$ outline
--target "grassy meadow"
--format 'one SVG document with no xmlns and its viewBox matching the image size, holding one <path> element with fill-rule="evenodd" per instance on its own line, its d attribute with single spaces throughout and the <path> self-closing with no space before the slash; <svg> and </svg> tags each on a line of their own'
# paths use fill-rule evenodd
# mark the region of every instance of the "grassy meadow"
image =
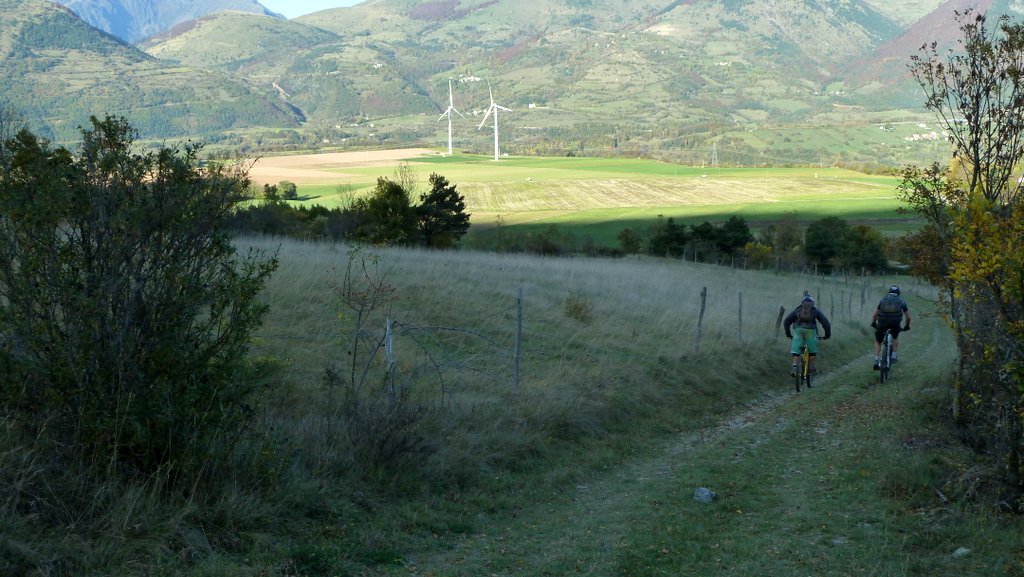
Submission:
<svg viewBox="0 0 1024 577">
<path fill-rule="evenodd" d="M 947 418 L 954 337 L 936 313 L 936 289 L 904 276 L 820 276 L 734 268 L 653 257 L 593 258 L 369 247 L 265 237 L 236 238 L 238 248 L 277 255 L 280 265 L 260 296 L 270 309 L 251 345 L 254 421 L 231 463 L 220 463 L 213 487 L 176 502 L 155 480 L 128 486 L 89 487 L 74 498 L 104 504 L 104 508 L 57 531 L 1 509 L 0 575 L 70 574 L 207 577 L 398 576 L 475 577 L 715 575 L 916 576 L 1024 576 L 1024 522 L 1003 512 L 986 480 L 994 464 L 964 448 Z M 431 171 L 448 176 L 471 201 L 508 221 L 580 226 L 589 211 L 608 211 L 610 221 L 653 217 L 670 207 L 701 220 L 736 209 L 772 216 L 797 205 L 799 214 L 852 215 L 884 220 L 894 181 L 836 169 L 697 169 L 639 160 L 447 158 L 429 155 L 408 161 L 422 183 Z M 789 372 L 789 345 L 777 323 L 808 291 L 832 322 L 833 338 L 821 343 L 815 387 L 795 393 Z M 900 283 L 914 314 L 914 329 L 902 337 L 901 360 L 886 386 L 871 369 L 871 312 L 887 286 Z M 363 192 L 378 175 L 391 177 L 399 161 L 337 167 L 338 183 L 298 182 L 305 203 Z M 46 455 L 20 452 L 11 426 L 0 426 L 0 468 L 13 484 L 29 484 L 48 462 Z M 708 505 L 692 498 L 701 486 L 718 494 Z"/>
<path fill-rule="evenodd" d="M 262 415 L 293 450 L 294 461 L 278 481 L 290 507 L 235 513 L 234 525 L 246 527 L 254 514 L 291 528 L 281 542 L 247 536 L 236 555 L 214 555 L 195 574 L 517 576 L 552 575 L 1024 575 L 1021 520 L 989 512 L 968 472 L 986 466 L 957 445 L 942 420 L 953 350 L 950 332 L 932 313 L 935 290 L 905 278 L 828 278 L 750 271 L 662 259 L 590 259 L 396 249 L 358 250 L 342 245 L 251 238 L 245 244 L 281 255 L 281 268 L 265 292 L 271 311 L 253 352 L 271 360 Z M 780 309 L 794 307 L 807 289 L 833 321 L 833 340 L 822 342 L 817 385 L 796 395 L 788 375 L 788 342 L 776 327 Z M 406 444 L 376 443 L 377 457 L 393 450 L 384 467 L 375 468 L 344 451 L 358 431 L 337 431 L 351 394 L 362 394 L 365 406 L 381 402 L 368 393 L 376 387 L 389 398 L 404 398 L 417 416 L 412 427 L 393 420 L 387 439 L 408 435 Z M 890 282 L 902 283 L 916 317 L 893 381 L 879 387 L 870 368 L 869 313 Z M 359 393 L 323 380 L 324 366 L 367 376 Z M 710 506 L 692 501 L 692 491 L 707 485 L 719 495 Z M 383 343 L 387 318 L 393 323 L 392 359 L 373 343 Z M 520 293 L 522 314 L 518 378 L 515 354 Z M 366 294 L 386 295 L 372 307 L 358 305 Z M 704 288 L 707 294 L 698 351 L 697 336 Z M 354 292 L 344 278 L 359 278 Z"/>
<path fill-rule="evenodd" d="M 174 575 L 179 576 L 448 576 L 793 575 L 1024 575 L 1024 528 L 1019 517 L 999 513 L 981 480 L 992 465 L 961 447 L 946 420 L 953 336 L 934 312 L 935 289 L 906 278 L 819 277 L 737 269 L 659 258 L 546 258 L 532 255 L 366 248 L 271 238 L 246 238 L 238 246 L 278 254 L 281 266 L 261 295 L 271 309 L 252 345 L 255 422 L 235 461 L 223 464 L 219 488 L 177 502 L 153 483 L 92 488 L 76 498 L 104 503 L 104 507 L 59 529 L 37 530 L 29 518 L 3 513 L 2 574 Z M 806 289 L 832 321 L 833 339 L 822 343 L 815 387 L 795 394 L 788 372 L 788 342 L 776 326 L 780 309 L 791 310 Z M 891 282 L 901 283 L 916 317 L 892 381 L 880 387 L 870 366 L 870 312 Z M 27 486 L 48 462 L 46 454 L 18 451 L 13 426 L 0 427 L 0 470 Z M 713 489 L 719 498 L 707 506 L 691 499 L 698 486 Z M 707 289 L 702 320 L 700 294 Z"/>
</svg>

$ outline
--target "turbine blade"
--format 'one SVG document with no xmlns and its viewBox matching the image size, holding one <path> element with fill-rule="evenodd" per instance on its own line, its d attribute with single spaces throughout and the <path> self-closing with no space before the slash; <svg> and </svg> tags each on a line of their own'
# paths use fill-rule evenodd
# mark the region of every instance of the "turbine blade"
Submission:
<svg viewBox="0 0 1024 577">
<path fill-rule="evenodd" d="M 478 128 L 478 130 L 483 127 L 490 115 L 493 109 L 492 108 L 488 108 L 484 117 L 481 123 Z"/>
</svg>

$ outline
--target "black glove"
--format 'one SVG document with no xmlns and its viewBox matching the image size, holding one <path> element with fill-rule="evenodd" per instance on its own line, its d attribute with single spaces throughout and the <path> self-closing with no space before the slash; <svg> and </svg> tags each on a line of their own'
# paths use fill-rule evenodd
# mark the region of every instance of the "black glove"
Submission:
<svg viewBox="0 0 1024 577">
<path fill-rule="evenodd" d="M 902 332 L 903 330 L 905 332 L 910 330 L 910 325 L 908 324 L 902 328 Z"/>
<path fill-rule="evenodd" d="M 875 320 L 873 320 L 870 325 L 872 328 L 876 328 L 877 330 L 877 321 Z"/>
<path fill-rule="evenodd" d="M 791 332 L 787 331 L 785 334 L 785 336 L 790 339 L 792 339 L 793 338 Z"/>
</svg>

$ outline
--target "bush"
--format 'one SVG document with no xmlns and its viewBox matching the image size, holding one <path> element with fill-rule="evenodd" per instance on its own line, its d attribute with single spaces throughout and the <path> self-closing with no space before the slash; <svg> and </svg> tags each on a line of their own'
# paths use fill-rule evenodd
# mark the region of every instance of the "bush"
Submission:
<svg viewBox="0 0 1024 577">
<path fill-rule="evenodd" d="M 245 173 L 214 161 L 200 168 L 197 145 L 140 154 L 133 152 L 134 132 L 124 119 L 107 117 L 82 130 L 81 149 L 74 154 L 63 148 L 54 149 L 25 129 L 2 145 L 11 162 L 0 173 L 0 375 L 0 399 L 31 435 L 47 436 L 67 453 L 99 468 L 117 464 L 122 472 L 147 473 L 170 470 L 181 480 L 194 480 L 209 460 L 212 451 L 225 448 L 247 422 L 250 388 L 239 376 L 250 336 L 260 323 L 266 308 L 255 299 L 278 262 L 252 254 L 241 260 L 221 228 L 235 205 L 243 200 L 248 183 Z"/>
</svg>

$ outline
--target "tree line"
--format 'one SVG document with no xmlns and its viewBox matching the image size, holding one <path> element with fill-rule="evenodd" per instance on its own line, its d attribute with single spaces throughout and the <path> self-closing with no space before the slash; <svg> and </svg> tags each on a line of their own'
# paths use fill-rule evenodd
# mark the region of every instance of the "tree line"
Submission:
<svg viewBox="0 0 1024 577">
<path fill-rule="evenodd" d="M 418 246 L 441 249 L 455 248 L 470 226 L 470 214 L 466 212 L 465 199 L 444 176 L 432 172 L 428 180 L 429 188 L 419 196 L 418 204 L 413 202 L 415 184 L 407 168 L 403 165 L 394 178 L 379 177 L 376 185 L 369 195 L 355 199 L 346 206 L 329 209 L 320 205 L 295 207 L 287 201 L 297 199 L 297 188 L 294 183 L 283 181 L 275 185 L 265 184 L 262 191 L 262 200 L 235 211 L 228 223 L 228 228 L 236 233 L 270 234 L 310 239 L 344 240 L 384 246 Z"/>
<path fill-rule="evenodd" d="M 674 218 L 661 215 L 647 228 L 627 227 L 616 233 L 616 246 L 602 246 L 589 237 L 580 238 L 568 229 L 552 225 L 539 232 L 509 232 L 500 220 L 496 229 L 466 241 L 475 249 L 503 252 L 526 252 L 548 256 L 575 255 L 619 257 L 629 255 L 645 255 L 759 269 L 803 270 L 808 267 L 821 274 L 847 271 L 878 273 L 889 269 L 891 257 L 903 254 L 902 244 L 890 242 L 880 231 L 867 225 L 850 223 L 839 217 L 826 217 L 805 225 L 798 220 L 796 213 L 786 213 L 776 221 L 754 231 L 744 218 L 736 215 L 719 224 L 704 221 L 698 224 L 684 224 Z"/>
</svg>

